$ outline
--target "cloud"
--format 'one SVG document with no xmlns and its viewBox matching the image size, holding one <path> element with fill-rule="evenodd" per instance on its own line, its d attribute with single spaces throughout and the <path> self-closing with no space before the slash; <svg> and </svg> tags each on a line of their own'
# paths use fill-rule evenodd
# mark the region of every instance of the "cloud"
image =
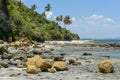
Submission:
<svg viewBox="0 0 120 80">
<path fill-rule="evenodd" d="M 45 13 L 46 19 L 51 20 L 52 19 L 54 15 L 53 16 L 53 12 L 49 11 L 48 11 L 46 12 Z"/>
<path fill-rule="evenodd" d="M 72 22 L 75 22 L 76 20 L 75 16 L 74 18 L 73 16 L 71 19 Z"/>
<path fill-rule="evenodd" d="M 120 31 L 119 33 L 120 27 L 119 28 L 120 24 L 120 20 L 116 20 L 109 17 L 107 17 L 103 15 L 91 14 L 93 15 L 85 16 L 87 17 L 82 17 L 78 20 L 75 20 L 72 24 L 67 27 L 67 30 L 68 28 L 71 32 L 76 33 L 81 37 L 79 38 L 100 38 L 98 39 L 103 38 L 111 38 L 120 37 Z"/>
<path fill-rule="evenodd" d="M 82 17 L 80 20 L 80 21 L 90 25 L 101 24 L 105 24 L 108 23 L 106 24 L 114 22 L 111 18 L 106 17 L 102 15 L 98 15 L 94 14 L 86 17 Z"/>
</svg>

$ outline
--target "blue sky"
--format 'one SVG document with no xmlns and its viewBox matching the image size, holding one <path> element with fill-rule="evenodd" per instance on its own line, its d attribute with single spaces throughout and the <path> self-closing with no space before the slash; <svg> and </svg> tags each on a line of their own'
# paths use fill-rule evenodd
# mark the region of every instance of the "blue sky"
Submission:
<svg viewBox="0 0 120 80">
<path fill-rule="evenodd" d="M 120 0 L 22 0 L 26 5 L 30 7 L 32 4 L 36 4 L 38 8 L 37 9 L 38 12 L 40 13 L 44 12 L 44 8 L 46 5 L 46 4 L 50 3 L 52 7 L 51 11 L 48 17 L 50 18 L 54 18 L 55 16 L 64 15 L 62 16 L 68 15 L 72 17 L 73 23 L 70 25 L 66 27 L 68 29 L 74 33 L 77 33 L 80 37 L 81 38 L 94 38 L 98 39 L 111 38 L 120 38 L 120 5 Z"/>
</svg>

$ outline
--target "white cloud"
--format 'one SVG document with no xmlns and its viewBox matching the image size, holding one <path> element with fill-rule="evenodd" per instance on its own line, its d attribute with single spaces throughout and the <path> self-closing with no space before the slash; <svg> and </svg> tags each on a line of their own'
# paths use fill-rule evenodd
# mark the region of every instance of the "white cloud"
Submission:
<svg viewBox="0 0 120 80">
<path fill-rule="evenodd" d="M 52 12 L 50 11 L 46 11 L 48 12 L 45 12 L 46 19 L 50 20 L 50 18 L 51 20 L 53 16 L 54 16 Z"/>
<path fill-rule="evenodd" d="M 86 17 L 83 17 L 79 20 L 82 21 L 85 23 L 93 25 L 96 24 L 101 24 L 112 23 L 114 21 L 110 18 L 108 18 L 102 15 L 98 15 L 94 14 Z"/>
<path fill-rule="evenodd" d="M 75 22 L 76 20 L 75 16 L 74 18 L 73 16 L 71 19 L 72 22 Z"/>
<path fill-rule="evenodd" d="M 120 20 L 116 20 L 109 17 L 105 17 L 104 15 L 100 15 L 94 14 L 89 16 L 83 17 L 81 17 L 80 20 L 75 20 L 72 24 L 67 27 L 67 28 L 73 32 L 74 33 L 75 33 L 79 34 L 80 38 L 109 38 L 120 37 L 120 31 L 119 33 L 120 27 L 119 28 L 120 24 Z"/>
</svg>

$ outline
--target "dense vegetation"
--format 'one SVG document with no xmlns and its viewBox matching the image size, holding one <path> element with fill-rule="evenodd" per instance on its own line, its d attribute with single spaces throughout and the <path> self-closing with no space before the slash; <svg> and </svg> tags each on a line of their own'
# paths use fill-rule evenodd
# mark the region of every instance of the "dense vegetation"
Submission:
<svg viewBox="0 0 120 80">
<path fill-rule="evenodd" d="M 45 14 L 43 13 L 41 13 L 41 14 L 35 11 L 36 7 L 35 5 L 31 6 L 31 8 L 26 7 L 23 3 L 20 2 L 22 1 L 16 0 L 0 0 L 0 39 L 6 40 L 9 41 L 14 41 L 20 39 L 22 37 L 28 37 L 32 39 L 37 41 L 52 40 L 66 40 L 79 39 L 78 35 L 76 34 L 71 33 L 70 31 L 65 28 L 62 28 L 58 23 L 54 21 L 50 21 L 45 18 Z M 49 11 L 49 8 L 45 7 L 47 11 L 48 9 Z M 67 23 L 65 24 L 70 23 L 72 22 L 68 22 L 64 20 Z M 68 20 L 69 17 L 66 16 Z"/>
</svg>

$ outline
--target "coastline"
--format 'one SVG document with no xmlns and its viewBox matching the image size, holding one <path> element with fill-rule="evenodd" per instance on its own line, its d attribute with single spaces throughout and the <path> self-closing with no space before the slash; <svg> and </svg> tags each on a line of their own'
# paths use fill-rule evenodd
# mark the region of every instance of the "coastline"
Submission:
<svg viewBox="0 0 120 80">
<path fill-rule="evenodd" d="M 85 50 L 92 51 L 90 50 L 99 51 L 107 51 L 120 50 L 120 42 L 100 42 L 93 40 L 73 40 L 71 41 L 45 41 L 45 44 L 48 45 L 57 50 L 62 49 L 66 49 L 81 50 Z"/>
<path fill-rule="evenodd" d="M 117 47 L 117 49 L 120 49 L 119 44 L 119 42 L 116 47 L 116 45 L 116 43 L 103 43 L 89 40 L 85 41 L 86 40 L 80 41 L 46 41 L 45 43 L 41 43 L 33 41 L 26 39 L 27 40 L 22 40 L 15 42 L 9 44 L 9 43 L 4 42 L 0 44 L 0 61 L 0 73 L 1 71 L 0 78 L 2 80 L 24 80 L 118 80 L 116 79 L 120 78 L 120 59 L 116 59 L 105 56 L 95 56 L 87 54 L 83 55 L 75 54 L 68 54 L 64 53 L 63 55 L 62 51 L 60 54 L 55 54 L 51 53 L 52 50 L 73 49 L 86 50 L 87 50 L 89 47 L 91 51 L 97 49 L 95 48 L 97 45 L 99 51 L 100 50 L 106 49 L 105 50 L 113 48 L 112 50 L 116 50 L 116 48 Z M 25 72 L 26 68 L 25 63 L 27 59 L 34 56 L 35 55 L 40 55 L 42 58 L 47 59 L 55 60 L 55 59 L 59 60 L 63 59 L 62 60 L 69 63 L 69 69 L 66 71 L 59 71 L 53 74 L 54 73 L 44 72 L 40 72 L 37 74 L 29 74 Z M 115 72 L 114 73 L 104 74 L 99 72 L 98 65 L 102 60 L 111 60 L 113 64 Z M 111 48 L 110 44 L 114 44 Z M 93 47 L 93 49 L 90 48 L 91 47 Z M 104 49 L 99 49 L 102 48 Z M 86 49 L 83 49 L 84 48 Z"/>
</svg>

